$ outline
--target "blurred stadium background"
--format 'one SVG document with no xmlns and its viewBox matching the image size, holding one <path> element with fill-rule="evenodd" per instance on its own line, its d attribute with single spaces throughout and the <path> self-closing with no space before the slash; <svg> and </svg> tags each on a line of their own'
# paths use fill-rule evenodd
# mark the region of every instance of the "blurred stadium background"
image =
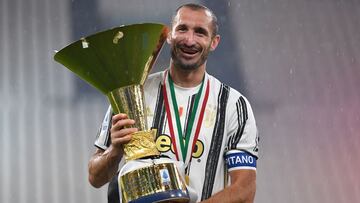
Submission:
<svg viewBox="0 0 360 203">
<path fill-rule="evenodd" d="M 252 103 L 261 137 L 256 199 L 256 203 L 319 203 L 360 202 L 360 55 L 360 0 L 215 0 L 196 1 L 213 9 L 219 18 L 222 40 L 220 46 L 209 58 L 208 71 L 242 92 Z M 105 98 L 53 60 L 54 50 L 58 50 L 81 37 L 119 25 L 146 22 L 160 22 L 169 24 L 173 12 L 179 5 L 190 1 L 144 0 L 110 0 L 106 1 L 86 0 L 57 1 L 53 0 L 0 0 L 0 197 L 0 202 L 9 203 L 26 202 L 30 203 L 61 202 L 106 202 L 106 187 L 99 189 L 92 188 L 87 180 L 87 162 L 95 148 L 93 144 L 95 136 L 108 104 Z M 153 71 L 165 69 L 169 61 L 168 47 L 165 45 Z"/>
</svg>

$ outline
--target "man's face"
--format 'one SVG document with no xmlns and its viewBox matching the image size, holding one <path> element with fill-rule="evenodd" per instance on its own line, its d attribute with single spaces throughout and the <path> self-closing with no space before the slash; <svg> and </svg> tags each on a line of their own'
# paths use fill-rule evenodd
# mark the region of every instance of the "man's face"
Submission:
<svg viewBox="0 0 360 203">
<path fill-rule="evenodd" d="M 205 63 L 206 60 L 210 51 L 215 49 L 219 41 L 219 36 L 212 36 L 212 19 L 210 14 L 203 10 L 194 10 L 185 7 L 180 9 L 174 19 L 171 32 L 168 37 L 168 42 L 171 48 L 171 55 L 173 63 L 175 67 L 180 68 L 184 70 L 194 70 L 198 68 Z"/>
</svg>

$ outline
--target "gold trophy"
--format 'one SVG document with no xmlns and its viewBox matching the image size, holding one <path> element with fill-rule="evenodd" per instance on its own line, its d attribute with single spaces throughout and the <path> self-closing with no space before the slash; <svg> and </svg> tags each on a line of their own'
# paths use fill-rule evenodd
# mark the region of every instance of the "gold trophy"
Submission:
<svg viewBox="0 0 360 203">
<path fill-rule="evenodd" d="M 135 125 L 130 127 L 135 127 L 140 130 L 132 135 L 132 140 L 124 146 L 126 164 L 122 168 L 118 178 L 121 197 L 122 202 L 140 203 L 141 202 L 189 202 L 189 194 L 181 174 L 173 160 L 158 160 L 159 153 L 155 145 L 156 129 L 148 130 L 143 89 L 143 85 L 159 53 L 162 46 L 166 39 L 168 29 L 164 24 L 144 23 L 118 27 L 91 35 L 80 39 L 64 48 L 55 54 L 54 59 L 69 69 L 81 78 L 106 95 L 110 103 L 114 113 L 126 113 L 130 118 L 135 120 Z"/>
</svg>

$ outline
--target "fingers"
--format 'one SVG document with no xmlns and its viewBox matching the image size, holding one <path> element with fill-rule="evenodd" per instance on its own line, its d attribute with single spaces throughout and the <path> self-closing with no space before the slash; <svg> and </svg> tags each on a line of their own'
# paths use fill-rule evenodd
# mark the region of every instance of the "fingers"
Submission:
<svg viewBox="0 0 360 203">
<path fill-rule="evenodd" d="M 119 121 L 119 120 L 126 119 L 128 118 L 127 114 L 120 113 L 115 115 L 112 117 L 112 125 L 113 125 Z"/>
<path fill-rule="evenodd" d="M 114 116 L 113 117 L 112 124 L 112 128 L 111 130 L 117 131 L 123 129 L 124 127 L 133 125 L 135 122 L 134 120 L 130 119 L 129 120 L 126 114 L 119 114 Z"/>
<path fill-rule="evenodd" d="M 132 133 L 136 132 L 138 130 L 135 128 L 126 128 L 128 129 L 123 129 L 112 134 L 111 137 L 111 144 L 118 148 L 122 147 L 122 146 L 130 141 L 132 137 L 131 134 Z"/>
<path fill-rule="evenodd" d="M 131 134 L 138 131 L 138 129 L 136 128 L 124 128 L 125 126 L 129 126 L 134 124 L 136 122 L 133 120 L 128 118 L 126 114 L 117 114 L 112 117 L 112 126 L 110 131 L 111 133 L 111 141 L 113 146 L 121 148 L 123 144 L 124 144 L 128 143 L 131 139 Z"/>
</svg>

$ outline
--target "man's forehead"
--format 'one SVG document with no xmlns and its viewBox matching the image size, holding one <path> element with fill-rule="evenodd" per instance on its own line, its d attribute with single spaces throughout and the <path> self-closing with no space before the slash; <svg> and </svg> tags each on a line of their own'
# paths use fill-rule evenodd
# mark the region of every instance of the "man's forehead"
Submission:
<svg viewBox="0 0 360 203">
<path fill-rule="evenodd" d="M 201 19 L 204 23 L 210 23 L 212 19 L 211 13 L 207 10 L 203 9 L 195 9 L 184 7 L 180 9 L 179 9 L 175 17 L 174 16 L 173 24 L 181 22 L 185 18 L 191 16 L 191 18 L 195 20 L 196 17 L 201 18 L 203 19 Z M 190 13 L 195 13 L 202 14 L 195 17 L 195 16 Z M 205 22 L 204 21 L 205 19 Z"/>
</svg>

